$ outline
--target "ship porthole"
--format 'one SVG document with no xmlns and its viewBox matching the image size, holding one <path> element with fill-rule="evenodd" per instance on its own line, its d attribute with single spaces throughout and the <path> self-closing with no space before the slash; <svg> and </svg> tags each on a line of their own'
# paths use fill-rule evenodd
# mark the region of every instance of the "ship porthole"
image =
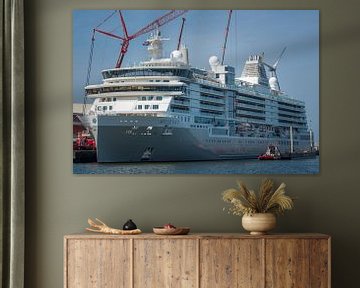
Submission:
<svg viewBox="0 0 360 288">
<path fill-rule="evenodd" d="M 97 121 L 96 122 L 96 118 L 93 118 L 92 121 L 95 125 Z"/>
</svg>

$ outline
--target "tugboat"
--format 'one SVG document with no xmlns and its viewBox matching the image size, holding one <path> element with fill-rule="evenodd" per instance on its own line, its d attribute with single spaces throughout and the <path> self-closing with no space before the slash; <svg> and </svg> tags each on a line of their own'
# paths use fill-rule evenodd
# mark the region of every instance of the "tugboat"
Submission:
<svg viewBox="0 0 360 288">
<path fill-rule="evenodd" d="M 78 133 L 77 137 L 73 139 L 73 150 L 96 150 L 96 145 L 95 140 L 87 130 L 85 130 L 83 131 Z"/>
<path fill-rule="evenodd" d="M 281 155 L 280 151 L 278 147 L 274 145 L 269 145 L 265 153 L 259 156 L 258 159 L 261 160 L 281 160 Z"/>
<path fill-rule="evenodd" d="M 79 132 L 77 133 L 77 137 L 73 139 L 73 163 L 83 163 L 96 162 L 96 145 L 95 140 L 87 130 L 83 130 L 85 131 Z"/>
</svg>

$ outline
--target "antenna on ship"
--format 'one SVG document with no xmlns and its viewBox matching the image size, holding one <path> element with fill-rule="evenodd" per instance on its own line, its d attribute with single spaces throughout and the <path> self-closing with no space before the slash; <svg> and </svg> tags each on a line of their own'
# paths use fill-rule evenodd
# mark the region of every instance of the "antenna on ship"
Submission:
<svg viewBox="0 0 360 288">
<path fill-rule="evenodd" d="M 293 127 L 291 124 L 289 129 L 290 137 L 290 153 L 291 155 L 294 151 L 294 147 L 293 136 Z"/>
<path fill-rule="evenodd" d="M 314 148 L 314 134 L 312 128 L 312 121 L 313 120 L 309 119 L 309 124 L 310 122 L 309 129 L 309 135 L 310 147 L 310 151 L 312 152 Z"/>
<path fill-rule="evenodd" d="M 160 27 L 186 13 L 189 10 L 173 10 L 156 19 L 150 23 L 133 34 L 129 35 L 128 32 L 125 20 L 120 9 L 118 11 L 123 32 L 123 36 L 117 35 L 111 32 L 101 30 L 96 27 L 95 31 L 106 36 L 117 39 L 122 41 L 121 47 L 118 58 L 116 63 L 115 68 L 120 68 L 122 64 L 125 54 L 127 53 L 130 41 L 142 35 L 150 32 L 159 28 Z"/>
<path fill-rule="evenodd" d="M 280 60 L 282 57 L 287 47 L 284 47 L 284 48 L 280 54 L 280 55 L 273 65 L 268 64 L 264 62 L 263 61 L 264 65 L 268 67 L 270 72 L 269 84 L 271 89 L 276 91 L 279 92 L 281 91 L 280 86 L 277 75 L 276 71 Z"/>
<path fill-rule="evenodd" d="M 225 36 L 224 43 L 222 48 L 222 52 L 221 65 L 225 64 L 224 63 L 225 54 L 227 42 L 229 31 L 231 20 L 231 18 L 233 10 L 229 10 L 228 15 L 228 19 L 225 31 Z"/>
</svg>

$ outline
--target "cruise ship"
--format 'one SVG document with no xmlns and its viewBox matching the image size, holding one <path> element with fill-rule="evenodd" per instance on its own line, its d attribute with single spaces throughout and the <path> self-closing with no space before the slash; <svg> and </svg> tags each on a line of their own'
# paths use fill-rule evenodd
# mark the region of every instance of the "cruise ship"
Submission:
<svg viewBox="0 0 360 288">
<path fill-rule="evenodd" d="M 170 53 L 169 57 L 163 56 L 163 44 L 165 40 L 157 29 L 146 41 L 149 59 L 133 66 L 102 70 L 103 83 L 85 86 L 86 98 L 92 100 L 92 107 L 84 114 L 83 121 L 96 140 L 98 162 L 182 161 L 220 160 L 254 158 L 265 152 L 269 145 L 275 145 L 283 154 L 302 153 L 312 150 L 313 142 L 312 133 L 307 124 L 305 103 L 290 97 L 280 89 L 276 73 L 276 65 L 265 64 L 264 54 L 248 56 L 241 75 L 236 76 L 234 67 L 222 64 L 216 56 L 209 57 L 209 69 L 198 69 L 189 64 L 189 50 L 183 45 L 177 50 Z"/>
</svg>

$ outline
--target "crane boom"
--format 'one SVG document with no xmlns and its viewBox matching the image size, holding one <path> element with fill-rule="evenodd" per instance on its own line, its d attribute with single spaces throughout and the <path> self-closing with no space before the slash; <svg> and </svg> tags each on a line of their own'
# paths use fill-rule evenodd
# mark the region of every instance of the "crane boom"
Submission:
<svg viewBox="0 0 360 288">
<path fill-rule="evenodd" d="M 231 18 L 233 10 L 229 10 L 228 17 L 227 25 L 225 31 L 225 37 L 224 44 L 222 50 L 222 54 L 221 65 L 223 65 L 224 61 L 226 48 L 228 36 L 230 24 L 231 22 Z"/>
<path fill-rule="evenodd" d="M 182 19 L 182 23 L 179 36 L 178 41 L 177 50 L 181 49 L 180 48 L 181 41 L 183 32 L 184 24 L 186 19 L 183 17 Z"/>
<path fill-rule="evenodd" d="M 140 36 L 158 28 L 173 20 L 187 12 L 189 10 L 172 10 L 164 15 L 158 18 L 133 34 L 129 36 L 127 29 L 125 21 L 120 9 L 119 12 L 120 20 L 124 35 L 122 37 L 112 33 L 96 28 L 93 30 L 104 35 L 110 37 L 120 40 L 122 40 L 122 44 L 116 64 L 115 68 L 120 68 L 123 61 L 124 57 L 127 52 L 131 40 L 132 40 Z"/>
<path fill-rule="evenodd" d="M 182 15 L 188 11 L 189 10 L 171 10 L 171 11 L 160 17 L 155 20 L 149 24 L 130 36 L 128 37 L 132 39 L 133 39 L 139 36 L 147 33 L 158 28 Z"/>
<path fill-rule="evenodd" d="M 109 32 L 104 31 L 99 29 L 94 29 L 94 31 L 102 34 L 116 39 L 125 41 L 126 39 L 122 37 Z"/>
<path fill-rule="evenodd" d="M 122 26 L 125 38 L 129 39 L 127 38 L 129 38 L 127 29 L 125 21 L 122 14 L 121 10 L 119 10 L 120 21 L 121 21 Z"/>
<path fill-rule="evenodd" d="M 278 67 L 279 62 L 283 55 L 287 47 L 284 47 L 280 55 L 276 61 L 273 66 L 273 67 L 276 71 L 277 65 Z"/>
</svg>

